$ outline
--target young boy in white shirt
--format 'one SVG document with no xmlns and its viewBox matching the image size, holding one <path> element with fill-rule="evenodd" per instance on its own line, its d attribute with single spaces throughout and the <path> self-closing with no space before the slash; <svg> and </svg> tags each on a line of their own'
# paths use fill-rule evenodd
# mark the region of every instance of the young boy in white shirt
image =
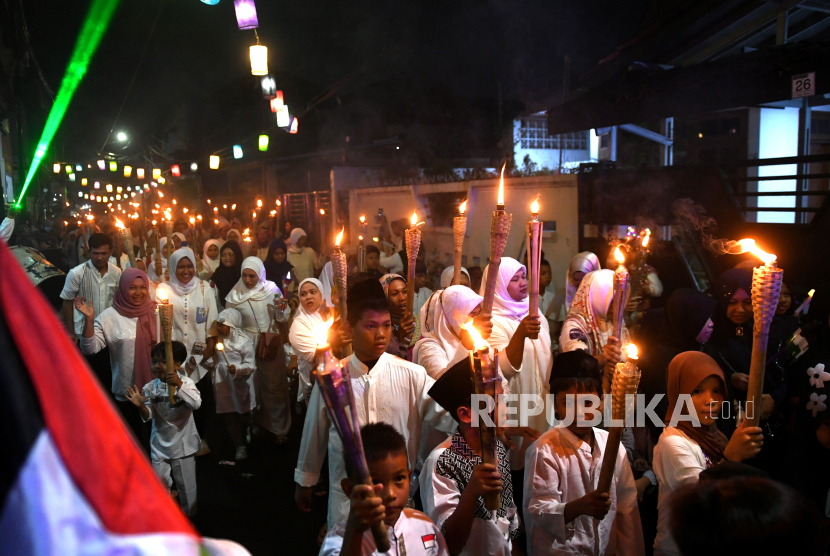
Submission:
<svg viewBox="0 0 830 556">
<path fill-rule="evenodd" d="M 458 421 L 458 429 L 454 435 L 436 448 L 427 459 L 419 479 L 425 512 L 441 529 L 451 554 L 466 555 L 511 556 L 513 542 L 520 534 L 520 522 L 513 496 L 513 488 L 507 449 L 500 441 L 496 441 L 497 465 L 483 463 L 481 456 L 480 429 L 472 425 L 473 415 L 471 396 L 475 393 L 469 359 L 464 359 L 447 370 L 430 389 L 429 395 Z M 493 416 L 496 437 L 502 435 L 507 412 L 504 404 L 498 400 Z M 491 492 L 499 492 L 501 504 L 495 515 L 484 506 L 484 496 Z M 496 387 L 496 397 L 504 393 L 500 381 Z"/>
<path fill-rule="evenodd" d="M 449 555 L 441 533 L 434 523 L 423 513 L 406 507 L 409 496 L 411 472 L 409 464 L 405 439 L 392 426 L 385 423 L 371 423 L 361 428 L 361 434 L 366 461 L 374 486 L 356 484 L 348 478 L 342 480 L 341 485 L 349 500 L 349 511 L 347 520 L 336 524 L 328 533 L 321 548 L 319 556 L 367 556 L 379 554 L 371 530 L 372 526 L 382 521 L 386 526 L 391 548 L 386 554 L 414 556 L 430 556 Z M 349 477 L 354 477 L 354 471 L 347 460 L 347 473 Z"/>
<path fill-rule="evenodd" d="M 585 425 L 592 418 L 578 394 L 602 395 L 602 376 L 597 360 L 582 350 L 559 354 L 554 360 L 550 380 L 550 388 L 557 419 L 566 421 L 552 428 L 529 447 L 526 454 L 523 515 L 526 523 L 529 555 L 540 556 L 564 553 L 597 556 L 608 554 L 623 556 L 645 554 L 644 544 L 637 502 L 637 491 L 625 450 L 618 452 L 610 493 L 602 493 L 596 489 L 608 437 L 607 431 Z M 572 422 L 566 422 L 570 413 Z"/>
<path fill-rule="evenodd" d="M 201 397 L 195 384 L 181 367 L 187 357 L 186 347 L 181 342 L 173 341 L 172 345 L 175 373 L 167 374 L 164 342 L 156 344 L 151 352 L 153 373 L 157 378 L 145 385 L 141 391 L 135 386 L 130 387 L 127 397 L 139 410 L 144 422 L 152 419 L 151 448 L 151 460 L 155 471 L 170 492 L 175 481 L 180 505 L 184 513 L 189 516 L 195 515 L 197 496 L 195 465 L 195 455 L 202 447 L 193 417 L 193 411 L 201 406 Z M 168 385 L 176 386 L 176 405 L 170 405 Z"/>
</svg>

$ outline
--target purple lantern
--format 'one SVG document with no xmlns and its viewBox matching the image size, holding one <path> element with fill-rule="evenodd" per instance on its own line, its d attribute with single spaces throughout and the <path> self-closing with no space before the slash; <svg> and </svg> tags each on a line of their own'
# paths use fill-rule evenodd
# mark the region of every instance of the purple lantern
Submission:
<svg viewBox="0 0 830 556">
<path fill-rule="evenodd" d="M 258 22 L 255 4 L 254 0 L 234 0 L 235 10 L 238 26 L 240 30 L 253 29 L 258 27 Z"/>
</svg>

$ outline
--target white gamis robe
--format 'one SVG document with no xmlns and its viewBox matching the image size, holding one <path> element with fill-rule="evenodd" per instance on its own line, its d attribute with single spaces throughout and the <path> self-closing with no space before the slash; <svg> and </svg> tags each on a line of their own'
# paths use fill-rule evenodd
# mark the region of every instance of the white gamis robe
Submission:
<svg viewBox="0 0 830 556">
<path fill-rule="evenodd" d="M 177 371 L 182 381 L 181 387 L 177 388 L 175 396 L 176 404 L 171 406 L 169 399 L 168 385 L 157 378 L 144 386 L 145 405 L 149 411 L 149 417 L 143 421 L 153 420 L 151 442 L 151 458 L 156 461 L 178 459 L 194 455 L 201 447 L 201 442 L 191 413 L 201 406 L 201 396 L 193 380 L 187 377 L 182 368 Z"/>
<path fill-rule="evenodd" d="M 566 504 L 596 490 L 608 436 L 606 431 L 594 428 L 594 447 L 582 441 L 561 424 L 544 433 L 526 452 L 526 471 L 524 475 L 524 516 L 530 556 L 537 556 L 574 554 L 596 556 L 615 554 L 619 556 L 642 556 L 645 552 L 637 500 L 637 490 L 625 450 L 618 452 L 610 493 L 611 508 L 601 522 L 589 516 L 582 515 L 565 524 L 564 511 Z"/>
<path fill-rule="evenodd" d="M 348 367 L 360 426 L 375 422 L 383 422 L 391 425 L 405 438 L 410 469 L 416 470 L 416 461 L 423 423 L 428 423 L 448 434 L 454 432 L 456 424 L 451 415 L 429 398 L 428 392 L 434 382 L 420 366 L 384 352 L 371 370 L 353 355 L 342 360 Z M 342 442 L 329 416 L 317 383 L 315 383 L 309 402 L 294 481 L 302 487 L 311 487 L 317 484 L 327 449 L 329 456 L 329 487 L 328 524 L 330 528 L 349 517 L 349 499 L 342 490 L 340 483 L 346 476 Z M 414 478 L 410 488 L 410 496 L 418 483 Z"/>
<path fill-rule="evenodd" d="M 255 354 L 253 344 L 246 339 L 231 346 L 229 342 L 224 342 L 224 356 L 217 352 L 208 360 L 203 359 L 201 364 L 208 369 L 214 369 L 213 378 L 213 383 L 216 407 L 216 413 L 235 413 L 244 414 L 250 412 L 256 405 L 256 400 L 254 380 L 254 373 L 256 369 Z M 229 364 L 236 367 L 235 373 L 231 374 L 228 370 Z"/>
<path fill-rule="evenodd" d="M 323 325 L 325 321 L 319 310 L 311 315 L 300 306 L 291 325 L 289 333 L 289 342 L 297 357 L 297 361 L 300 387 L 297 394 L 298 400 L 308 399 L 311 394 L 312 388 L 311 375 L 317 348 L 317 344 L 314 334 L 314 328 Z"/>
<path fill-rule="evenodd" d="M 285 369 L 286 365 L 284 352 L 281 348 L 275 359 L 267 360 L 256 358 L 256 371 L 254 375 L 254 382 L 258 403 L 257 409 L 254 413 L 254 418 L 257 423 L 275 435 L 287 435 L 291 426 L 290 402 L 289 387 Z M 226 301 L 226 308 L 233 308 L 239 311 L 242 316 L 242 326 L 238 331 L 247 335 L 255 349 L 260 333 L 269 331 L 272 322 L 277 321 L 273 297 L 259 301 L 250 299 L 238 304 Z"/>
<path fill-rule="evenodd" d="M 167 282 L 160 282 L 156 287 L 155 301 L 159 302 L 157 291 L 164 290 L 168 297 L 168 302 L 174 305 L 173 318 L 173 340 L 183 343 L 190 354 L 196 342 L 205 343 L 208 336 L 208 331 L 211 323 L 216 320 L 218 313 L 215 294 L 210 284 L 203 280 L 188 294 L 181 297 Z M 194 382 L 199 382 L 207 373 L 207 369 L 198 364 L 192 376 Z M 197 322 L 197 312 L 199 308 L 206 308 L 206 316 L 204 322 Z M 201 360 L 201 355 L 195 355 L 197 362 Z"/>
</svg>

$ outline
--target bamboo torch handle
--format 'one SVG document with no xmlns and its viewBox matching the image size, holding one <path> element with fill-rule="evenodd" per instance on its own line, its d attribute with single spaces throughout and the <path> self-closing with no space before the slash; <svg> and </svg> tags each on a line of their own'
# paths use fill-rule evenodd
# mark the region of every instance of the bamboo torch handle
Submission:
<svg viewBox="0 0 830 556">
<path fill-rule="evenodd" d="M 167 371 L 168 377 L 175 372 L 172 348 L 172 340 L 165 340 L 165 351 Z M 175 399 L 176 387 L 168 382 L 168 386 L 169 400 L 171 405 L 175 405 L 176 401 Z"/>
<path fill-rule="evenodd" d="M 746 426 L 753 427 L 758 427 L 760 423 L 761 407 L 761 399 L 763 394 L 763 390 L 766 361 L 766 355 L 768 340 L 768 334 L 761 334 L 755 337 L 752 350 L 749 381 L 747 389 L 746 416 Z"/>
<path fill-rule="evenodd" d="M 386 524 L 382 521 L 374 524 L 371 529 L 378 553 L 387 553 L 391 548 L 391 544 L 388 536 Z"/>
<path fill-rule="evenodd" d="M 615 469 L 616 462 L 619 451 L 623 429 L 622 427 L 611 427 L 608 432 L 608 437 L 597 486 L 597 490 L 604 493 L 609 493 Z"/>
</svg>

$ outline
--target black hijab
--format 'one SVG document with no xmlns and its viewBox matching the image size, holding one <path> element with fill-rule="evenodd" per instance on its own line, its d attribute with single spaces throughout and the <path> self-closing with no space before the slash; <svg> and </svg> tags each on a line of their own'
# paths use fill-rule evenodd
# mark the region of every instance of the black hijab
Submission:
<svg viewBox="0 0 830 556">
<path fill-rule="evenodd" d="M 740 325 L 734 323 L 728 318 L 727 313 L 730 301 L 738 289 L 742 289 L 751 296 L 752 274 L 752 269 L 739 268 L 726 271 L 720 278 L 715 287 L 715 298 L 717 305 L 715 312 L 712 317 L 714 325 L 709 344 L 717 348 L 725 347 L 732 340 L 748 341 L 751 348 L 752 340 L 752 331 L 754 323 L 754 318 L 750 317 L 746 322 Z"/>
<path fill-rule="evenodd" d="M 287 256 L 287 244 L 280 238 L 274 240 L 269 244 L 267 257 L 264 263 L 266 274 L 266 279 L 275 283 L 282 290 L 284 286 L 284 280 L 286 275 L 294 268 L 292 264 L 288 262 L 287 258 L 281 263 L 276 263 L 273 259 L 273 255 L 276 249 L 281 248 Z"/>
<path fill-rule="evenodd" d="M 697 351 L 699 347 L 697 338 L 707 321 L 712 317 L 718 302 L 706 294 L 695 289 L 689 288 L 680 288 L 672 293 L 667 300 L 664 312 L 663 344 L 676 349 L 678 354 L 685 351 Z"/>
<path fill-rule="evenodd" d="M 220 248 L 220 263 L 213 275 L 211 279 L 217 288 L 220 301 L 224 306 L 225 298 L 241 277 L 241 268 L 244 257 L 240 245 L 235 241 L 229 240 Z M 229 248 L 234 254 L 235 258 L 235 262 L 233 266 L 229 267 L 224 266 L 221 262 L 222 253 Z"/>
</svg>

